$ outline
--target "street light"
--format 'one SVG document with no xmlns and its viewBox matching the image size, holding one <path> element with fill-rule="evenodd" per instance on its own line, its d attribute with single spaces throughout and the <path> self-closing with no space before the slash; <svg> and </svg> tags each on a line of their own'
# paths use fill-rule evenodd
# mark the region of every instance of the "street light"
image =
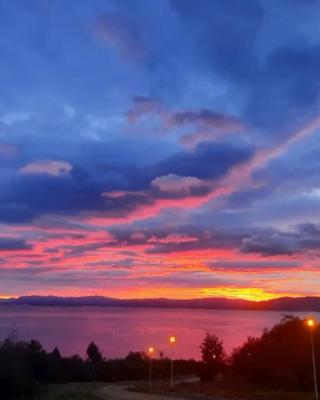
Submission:
<svg viewBox="0 0 320 400">
<path fill-rule="evenodd" d="M 174 336 L 170 336 L 169 338 L 169 342 L 171 349 L 170 353 L 171 355 L 171 376 L 170 385 L 171 391 L 173 388 L 173 356 L 173 347 L 176 342 L 176 337 Z"/>
<path fill-rule="evenodd" d="M 316 325 L 315 320 L 311 318 L 309 318 L 306 322 L 308 326 L 310 329 L 311 347 L 312 353 L 312 360 L 313 368 L 314 382 L 315 400 L 318 400 L 318 395 L 317 378 L 316 367 L 314 349 L 314 345 L 313 332 L 314 328 Z"/>
<path fill-rule="evenodd" d="M 155 350 L 153 346 L 151 346 L 148 348 L 149 360 L 149 388 L 151 388 L 152 384 L 152 356 Z"/>
</svg>

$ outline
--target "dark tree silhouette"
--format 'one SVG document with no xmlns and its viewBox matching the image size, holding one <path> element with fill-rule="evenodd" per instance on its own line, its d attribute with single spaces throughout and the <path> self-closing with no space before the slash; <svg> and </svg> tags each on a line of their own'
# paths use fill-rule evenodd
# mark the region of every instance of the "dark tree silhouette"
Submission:
<svg viewBox="0 0 320 400">
<path fill-rule="evenodd" d="M 202 357 L 203 365 L 200 374 L 202 381 L 210 381 L 215 379 L 216 375 L 223 372 L 226 366 L 226 353 L 223 346 L 223 342 L 214 334 L 207 333 L 200 346 Z"/>
<path fill-rule="evenodd" d="M 265 330 L 260 338 L 250 338 L 240 347 L 233 352 L 232 357 L 231 370 L 235 376 L 255 384 L 271 387 L 285 387 L 291 389 L 312 389 L 312 374 L 311 353 L 310 332 L 304 321 L 294 317 L 286 316 L 281 322 L 269 330 Z M 320 361 L 319 353 L 320 333 L 319 327 L 314 328 L 316 361 L 318 366 Z"/>
<path fill-rule="evenodd" d="M 207 334 L 201 344 L 202 362 L 191 360 L 175 360 L 175 371 L 177 375 L 185 375 L 199 373 L 202 380 L 211 381 L 221 373 L 229 378 L 235 379 L 237 385 L 244 383 L 265 389 L 270 388 L 279 388 L 299 390 L 311 390 L 313 384 L 311 352 L 310 329 L 303 320 L 286 316 L 281 322 L 263 333 L 259 338 L 248 338 L 246 342 L 232 353 L 231 359 L 227 360 L 222 341 L 215 335 Z M 148 375 L 148 359 L 144 352 L 131 352 L 125 358 L 109 360 L 104 359 L 97 345 L 91 342 L 87 349 L 87 359 L 83 360 L 80 356 L 62 357 L 57 347 L 50 353 L 46 352 L 39 342 L 33 340 L 29 342 L 19 341 L 16 336 L 12 335 L 0 342 L 0 397 L 9 400 L 27 400 L 36 398 L 36 388 L 43 383 L 82 382 L 93 380 L 107 381 L 130 380 L 145 380 Z M 153 378 L 168 379 L 170 371 L 170 360 L 165 357 L 153 359 Z M 320 366 L 320 325 L 315 325 L 313 330 L 316 360 L 316 364 Z"/>
<path fill-rule="evenodd" d="M 87 355 L 90 362 L 95 363 L 101 363 L 103 360 L 102 354 L 99 349 L 97 345 L 93 342 L 91 342 L 88 347 L 87 350 Z"/>
<path fill-rule="evenodd" d="M 88 361 L 90 365 L 91 377 L 92 380 L 98 380 L 103 379 L 104 372 L 103 363 L 103 358 L 102 354 L 97 345 L 93 342 L 91 342 L 88 347 L 87 350 Z"/>
</svg>

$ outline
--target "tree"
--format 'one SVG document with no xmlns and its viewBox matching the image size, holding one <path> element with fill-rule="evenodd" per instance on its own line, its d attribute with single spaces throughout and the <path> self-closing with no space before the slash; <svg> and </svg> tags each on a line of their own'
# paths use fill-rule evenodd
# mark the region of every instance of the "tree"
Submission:
<svg viewBox="0 0 320 400">
<path fill-rule="evenodd" d="M 211 364 L 214 360 L 214 362 L 219 362 L 224 363 L 226 359 L 226 354 L 223 345 L 223 343 L 216 335 L 212 334 L 206 333 L 206 335 L 202 342 L 200 346 L 201 350 L 202 357 L 202 361 L 207 364 Z"/>
<path fill-rule="evenodd" d="M 103 375 L 103 359 L 102 354 L 99 349 L 97 345 L 93 342 L 91 342 L 88 347 L 87 350 L 88 359 L 90 367 L 92 380 L 96 380 L 101 378 Z"/>
<path fill-rule="evenodd" d="M 313 380 L 311 360 L 311 352 L 310 333 L 304 321 L 298 318 L 289 316 L 285 316 L 280 323 L 268 330 L 265 330 L 260 338 L 250 338 L 240 347 L 233 352 L 232 356 L 231 369 L 234 376 L 241 379 L 260 386 L 273 387 L 284 387 L 288 389 L 311 389 Z M 316 365 L 320 362 L 318 342 L 320 342 L 320 329 L 317 325 L 314 330 Z"/>
<path fill-rule="evenodd" d="M 215 380 L 214 379 L 216 375 L 223 372 L 225 368 L 226 364 L 226 353 L 223 346 L 223 342 L 214 334 L 206 333 L 206 335 L 202 342 L 200 346 L 202 356 L 203 366 L 200 372 L 200 376 L 202 380 L 207 381 Z"/>
<path fill-rule="evenodd" d="M 89 361 L 95 364 L 97 363 L 101 363 L 103 360 L 102 354 L 101 353 L 97 345 L 93 342 L 91 342 L 88 347 L 86 353 L 87 351 L 87 354 Z"/>
</svg>

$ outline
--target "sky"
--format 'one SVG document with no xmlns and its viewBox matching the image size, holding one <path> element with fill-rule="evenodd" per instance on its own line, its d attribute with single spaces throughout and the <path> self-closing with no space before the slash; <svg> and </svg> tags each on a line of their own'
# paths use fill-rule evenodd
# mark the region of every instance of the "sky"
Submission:
<svg viewBox="0 0 320 400">
<path fill-rule="evenodd" d="M 198 298 L 216 296 L 260 300 L 283 296 L 319 295 L 320 279 L 320 108 L 320 3 L 314 0 L 79 0 L 0 0 L 0 297 L 28 295 L 48 295 L 71 296 L 98 295 L 122 298 Z"/>
</svg>

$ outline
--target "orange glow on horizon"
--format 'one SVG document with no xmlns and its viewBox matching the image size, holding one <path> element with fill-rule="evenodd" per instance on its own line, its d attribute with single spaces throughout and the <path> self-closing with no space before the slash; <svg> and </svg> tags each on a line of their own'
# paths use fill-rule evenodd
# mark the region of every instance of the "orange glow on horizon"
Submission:
<svg viewBox="0 0 320 400">
<path fill-rule="evenodd" d="M 276 293 L 268 292 L 262 289 L 258 288 L 241 288 L 228 287 L 224 288 L 213 288 L 203 289 L 206 297 L 222 297 L 232 299 L 239 299 L 253 301 L 260 301 L 269 300 L 289 295 L 287 294 L 282 294 L 280 295 Z M 294 297 L 294 295 L 290 294 L 289 297 Z"/>
<path fill-rule="evenodd" d="M 142 287 L 133 287 L 129 289 L 123 289 L 119 288 L 114 290 L 107 291 L 103 290 L 94 290 L 90 289 L 78 291 L 71 288 L 66 288 L 60 291 L 34 291 L 29 293 L 7 294 L 0 295 L 0 299 L 16 298 L 20 296 L 33 296 L 31 295 L 46 296 L 51 295 L 55 296 L 70 297 L 93 296 L 103 296 L 125 300 L 134 299 L 149 299 L 162 298 L 182 300 L 220 298 L 256 301 L 256 302 L 284 297 L 298 297 L 297 293 L 289 293 L 285 292 L 277 293 L 267 291 L 259 288 L 227 287 L 198 288 L 154 287 L 144 288 Z"/>
</svg>

